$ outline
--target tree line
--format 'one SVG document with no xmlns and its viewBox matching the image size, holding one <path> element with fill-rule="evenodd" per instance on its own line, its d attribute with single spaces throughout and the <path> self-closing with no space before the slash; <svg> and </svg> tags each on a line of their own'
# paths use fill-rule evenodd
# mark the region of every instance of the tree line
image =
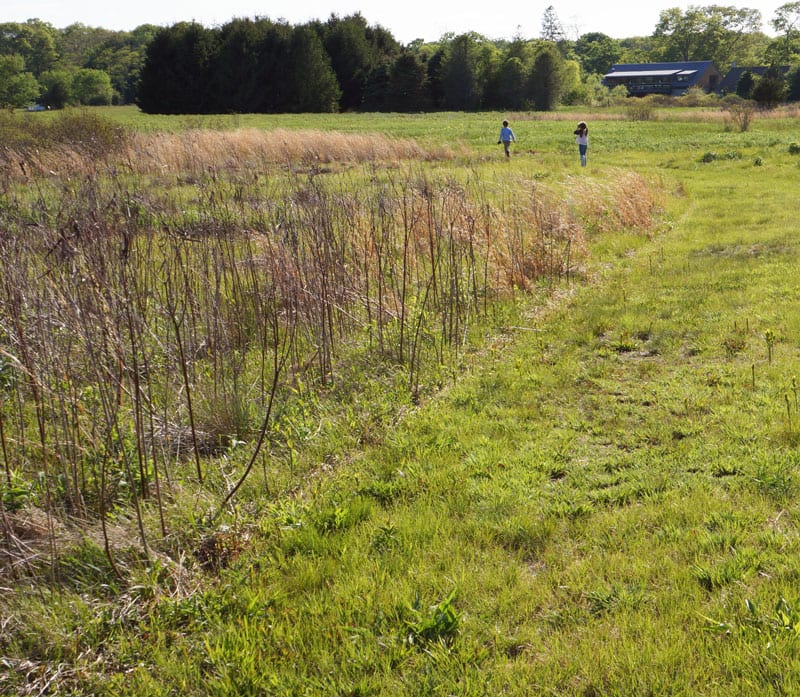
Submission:
<svg viewBox="0 0 800 697">
<path fill-rule="evenodd" d="M 295 25 L 266 18 L 236 19 L 212 29 L 193 22 L 181 22 L 168 27 L 143 25 L 127 33 L 74 24 L 61 30 L 39 20 L 0 24 L 0 106 L 24 106 L 35 101 L 55 109 L 71 104 L 137 104 L 147 113 L 199 113 L 470 110 L 485 109 L 551 109 L 559 104 L 596 103 L 609 98 L 600 78 L 613 64 L 700 60 L 712 60 L 724 72 L 732 65 L 783 67 L 770 73 L 770 79 L 784 80 L 786 97 L 796 99 L 800 56 L 800 1 L 779 6 L 771 22 L 778 36 L 770 37 L 761 31 L 762 16 L 758 10 L 715 5 L 663 10 L 651 35 L 617 40 L 596 31 L 570 38 L 552 5 L 543 12 L 540 37 L 492 40 L 476 32 L 443 35 L 438 42 L 413 41 L 404 46 L 385 28 L 369 24 L 360 13 Z"/>
<path fill-rule="evenodd" d="M 56 109 L 71 105 L 99 105 L 132 103 L 136 101 L 141 71 L 147 47 L 161 29 L 154 25 L 143 25 L 131 31 L 121 32 L 91 27 L 77 23 L 60 30 L 38 19 L 31 19 L 23 23 L 0 23 L 0 107 L 23 107 L 36 102 Z"/>
<path fill-rule="evenodd" d="M 145 112 L 174 113 L 257 112 L 279 113 L 326 112 L 358 110 L 381 111 L 471 110 L 481 108 L 521 108 L 528 104 L 543 109 L 554 107 L 567 67 L 555 43 L 542 40 L 531 42 L 517 40 L 502 48 L 475 33 L 446 37 L 438 46 L 401 46 L 385 28 L 369 26 L 360 13 L 342 18 L 334 16 L 327 21 L 294 26 L 265 19 L 237 19 L 215 30 L 192 23 L 181 23 L 160 32 L 149 46 L 141 78 L 138 103 Z"/>
</svg>

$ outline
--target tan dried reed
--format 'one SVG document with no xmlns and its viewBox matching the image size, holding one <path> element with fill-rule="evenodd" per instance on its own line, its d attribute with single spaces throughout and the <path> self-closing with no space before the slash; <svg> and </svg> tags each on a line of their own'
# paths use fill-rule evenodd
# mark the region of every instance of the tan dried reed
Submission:
<svg viewBox="0 0 800 697">
<path fill-rule="evenodd" d="M 161 133 L 151 134 L 135 134 L 130 140 L 127 156 L 129 164 L 137 173 L 209 171 L 245 171 L 262 169 L 276 164 L 297 163 L 308 165 L 443 159 L 453 156 L 444 147 L 434 151 L 424 149 L 413 140 L 392 138 L 379 134 L 351 134 L 313 130 L 279 130 L 240 129 L 235 131 L 193 130 L 178 134 Z"/>
<path fill-rule="evenodd" d="M 603 181 L 583 181 L 578 185 L 569 188 L 570 193 L 569 198 L 571 205 L 583 223 L 588 232 L 599 233 L 626 230 L 647 233 L 653 229 L 664 206 L 663 189 L 640 174 L 632 171 L 621 171 Z"/>
</svg>

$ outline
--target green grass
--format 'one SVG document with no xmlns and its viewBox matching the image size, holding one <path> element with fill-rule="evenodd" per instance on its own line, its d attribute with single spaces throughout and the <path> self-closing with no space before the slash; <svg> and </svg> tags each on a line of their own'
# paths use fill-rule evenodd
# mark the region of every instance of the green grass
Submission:
<svg viewBox="0 0 800 697">
<path fill-rule="evenodd" d="M 669 193 L 664 230 L 651 237 L 611 233 L 591 239 L 590 282 L 564 287 L 553 305 L 531 309 L 527 326 L 509 335 L 434 400 L 418 407 L 383 437 L 307 479 L 295 495 L 249 502 L 217 543 L 237 547 L 232 564 L 216 573 L 193 574 L 164 559 L 123 589 L 77 580 L 81 592 L 65 590 L 43 599 L 20 590 L 5 602 L 6 632 L 0 650 L 16 666 L 26 658 L 75 694 L 342 695 L 787 695 L 800 693 L 798 475 L 800 432 L 796 381 L 800 366 L 797 263 L 800 250 L 792 201 L 800 174 L 800 162 L 788 152 L 795 128 L 791 121 L 757 121 L 748 133 L 727 132 L 721 122 L 598 122 L 591 127 L 590 167 L 581 172 L 565 120 L 512 123 L 520 140 L 511 163 L 502 162 L 493 140 L 498 114 L 424 116 L 236 117 L 238 123 L 352 130 L 380 128 L 405 137 L 461 139 L 476 153 L 467 166 L 486 179 L 512 175 L 552 183 L 571 193 L 629 167 L 661 180 Z M 103 562 L 89 545 L 73 565 Z M 24 690 L 20 667 L 6 683 Z M 701 162 L 705 152 L 740 154 Z"/>
</svg>

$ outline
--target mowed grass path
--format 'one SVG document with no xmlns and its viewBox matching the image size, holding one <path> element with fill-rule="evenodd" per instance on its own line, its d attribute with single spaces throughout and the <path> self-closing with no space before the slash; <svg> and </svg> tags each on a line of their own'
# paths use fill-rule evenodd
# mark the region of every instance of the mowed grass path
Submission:
<svg viewBox="0 0 800 697">
<path fill-rule="evenodd" d="M 797 520 L 800 344 L 795 198 L 800 160 L 787 153 L 793 124 L 759 125 L 754 134 L 725 133 L 720 123 L 681 127 L 620 122 L 593 128 L 589 169 L 581 172 L 564 124 L 539 124 L 534 155 L 522 142 L 511 165 L 487 165 L 487 176 L 519 176 L 563 182 L 576 189 L 630 167 L 662 179 L 669 196 L 666 227 L 650 238 L 624 232 L 595 239 L 590 283 L 563 285 L 553 305 L 530 312 L 526 325 L 492 341 L 480 363 L 436 400 L 410 415 L 379 445 L 309 483 L 301 496 L 265 509 L 247 552 L 206 592 L 154 600 L 147 622 L 118 631 L 107 644 L 110 664 L 127 668 L 88 685 L 99 694 L 324 695 L 800 695 L 800 549 Z"/>
</svg>

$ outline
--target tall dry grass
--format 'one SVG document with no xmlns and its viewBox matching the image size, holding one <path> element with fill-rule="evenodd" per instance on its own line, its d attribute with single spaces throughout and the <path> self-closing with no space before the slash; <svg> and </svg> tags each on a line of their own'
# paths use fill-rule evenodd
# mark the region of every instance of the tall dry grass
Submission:
<svg viewBox="0 0 800 697">
<path fill-rule="evenodd" d="M 634 171 L 619 171 L 608 176 L 603 180 L 588 180 L 583 179 L 567 189 L 569 202 L 576 215 L 580 220 L 582 229 L 588 234 L 595 234 L 625 230 L 647 234 L 651 232 L 658 223 L 665 204 L 663 186 Z"/>
<path fill-rule="evenodd" d="M 352 134 L 314 130 L 276 130 L 241 129 L 233 131 L 195 130 L 177 134 L 160 133 L 131 135 L 124 155 L 131 170 L 137 174 L 146 174 L 165 171 L 186 173 L 212 169 L 224 171 L 259 171 L 277 164 L 298 163 L 306 165 L 326 165 L 334 163 L 348 163 L 413 161 L 452 158 L 453 152 L 443 146 L 434 150 L 423 148 L 413 140 L 393 138 L 376 133 Z"/>
<path fill-rule="evenodd" d="M 350 134 L 330 131 L 277 129 L 269 131 L 256 129 L 220 130 L 195 129 L 179 133 L 126 133 L 90 115 L 61 116 L 53 125 L 37 125 L 38 131 L 30 131 L 30 124 L 20 120 L 4 124 L 0 119 L 0 137 L 6 136 L 0 148 L 0 182 L 6 191 L 14 182 L 44 175 L 72 176 L 97 173 L 99 167 L 111 166 L 129 174 L 142 175 L 169 173 L 184 176 L 196 176 L 203 173 L 263 171 L 277 165 L 328 166 L 335 164 L 381 163 L 451 159 L 456 152 L 450 147 L 442 146 L 424 148 L 412 139 L 394 138 L 376 133 Z"/>
</svg>

